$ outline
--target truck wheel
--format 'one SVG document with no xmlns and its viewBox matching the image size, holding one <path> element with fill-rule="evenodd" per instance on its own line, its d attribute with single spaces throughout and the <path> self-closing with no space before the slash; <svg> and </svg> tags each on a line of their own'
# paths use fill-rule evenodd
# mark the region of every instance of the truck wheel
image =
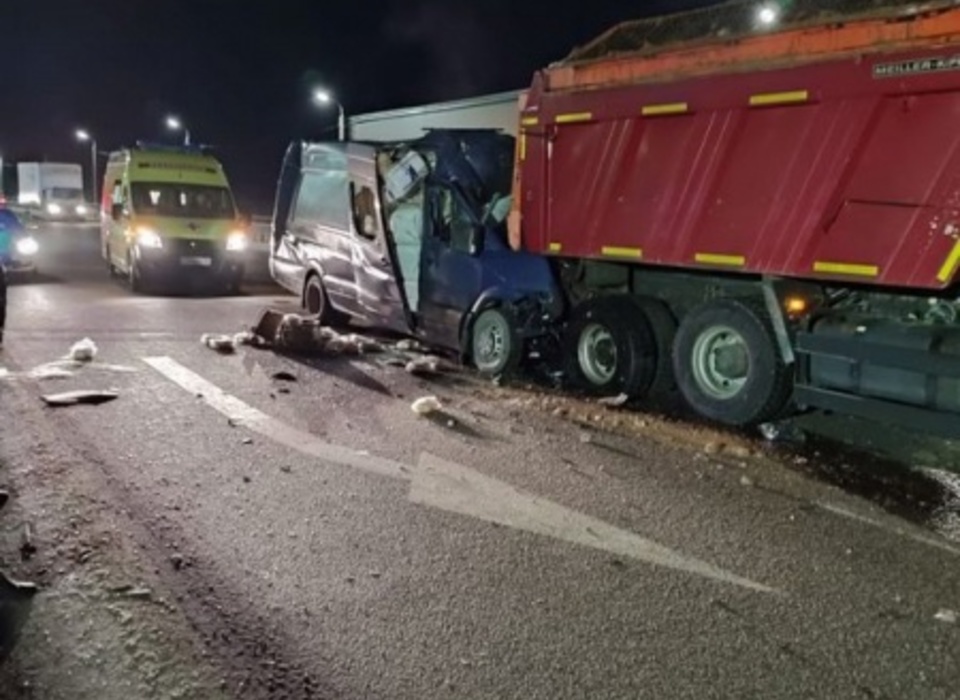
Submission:
<svg viewBox="0 0 960 700">
<path fill-rule="evenodd" d="M 479 314 L 473 323 L 470 335 L 470 356 L 474 365 L 482 374 L 495 377 L 511 373 L 519 367 L 521 355 L 521 342 L 516 331 L 516 325 L 512 314 L 500 307 L 487 309 Z"/>
<path fill-rule="evenodd" d="M 633 397 L 644 395 L 652 385 L 656 367 L 655 343 L 651 326 L 643 310 L 630 297 L 601 297 L 586 300 L 575 308 L 565 333 L 565 356 L 567 375 L 575 386 L 593 395 L 608 396 L 623 394 Z"/>
<path fill-rule="evenodd" d="M 648 392 L 651 396 L 665 396 L 676 389 L 676 381 L 673 366 L 673 345 L 677 330 L 677 321 L 667 305 L 658 299 L 650 297 L 633 297 L 634 301 L 644 313 L 650 324 L 656 350 L 656 361 L 653 380 Z"/>
<path fill-rule="evenodd" d="M 305 285 L 303 297 L 303 305 L 308 314 L 316 316 L 322 325 L 343 325 L 346 321 L 345 316 L 332 307 L 329 302 L 329 298 L 323 285 L 319 274 L 314 273 L 309 275 Z"/>
<path fill-rule="evenodd" d="M 782 360 L 771 323 L 763 307 L 740 301 L 719 300 L 705 303 L 691 311 L 681 322 L 674 344 L 673 362 L 678 386 L 690 406 L 703 417 L 728 425 L 746 426 L 764 422 L 780 412 L 788 401 L 792 388 L 792 373 Z"/>
</svg>

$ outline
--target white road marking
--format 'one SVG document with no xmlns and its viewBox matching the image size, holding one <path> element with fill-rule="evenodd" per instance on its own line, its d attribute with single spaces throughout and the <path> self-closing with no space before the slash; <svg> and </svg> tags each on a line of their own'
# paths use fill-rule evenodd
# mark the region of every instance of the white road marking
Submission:
<svg viewBox="0 0 960 700">
<path fill-rule="evenodd" d="M 231 395 L 169 357 L 147 357 L 142 360 L 162 375 L 236 423 L 277 443 L 330 464 L 351 467 L 365 472 L 411 482 L 409 497 L 411 502 L 592 548 L 763 593 L 775 593 L 775 589 L 731 573 L 599 520 L 534 495 L 525 493 L 508 484 L 461 465 L 423 453 L 416 467 L 330 443 L 270 416 Z"/>
<path fill-rule="evenodd" d="M 960 556 L 960 551 L 946 542 L 928 536 L 911 533 L 903 529 L 889 526 L 881 522 L 838 506 L 824 502 L 818 502 L 816 505 L 827 512 L 877 528 L 894 535 L 905 538 Z"/>
</svg>

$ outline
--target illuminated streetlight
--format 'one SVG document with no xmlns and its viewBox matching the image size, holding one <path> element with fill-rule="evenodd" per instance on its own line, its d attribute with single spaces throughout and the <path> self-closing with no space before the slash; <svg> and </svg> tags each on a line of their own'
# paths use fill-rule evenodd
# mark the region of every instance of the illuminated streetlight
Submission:
<svg viewBox="0 0 960 700">
<path fill-rule="evenodd" d="M 338 111 L 338 139 L 344 142 L 346 135 L 345 111 L 343 105 L 327 90 L 319 88 L 314 90 L 313 99 L 317 104 L 322 105 L 336 104 Z"/>
<path fill-rule="evenodd" d="M 777 23 L 780 17 L 779 9 L 776 5 L 768 4 L 760 7 L 757 11 L 756 17 L 758 22 L 761 26 L 768 27 L 772 26 Z"/>
<path fill-rule="evenodd" d="M 166 119 L 166 125 L 169 130 L 174 131 L 184 131 L 184 145 L 189 146 L 191 142 L 191 135 L 189 129 L 185 128 L 181 120 L 175 116 L 168 116 Z"/>
<path fill-rule="evenodd" d="M 78 142 L 85 143 L 89 142 L 91 145 L 91 179 L 92 203 L 96 206 L 98 199 L 97 180 L 98 176 L 97 169 L 97 157 L 98 151 L 96 139 L 92 136 L 90 132 L 84 129 L 76 129 L 75 136 Z"/>
</svg>

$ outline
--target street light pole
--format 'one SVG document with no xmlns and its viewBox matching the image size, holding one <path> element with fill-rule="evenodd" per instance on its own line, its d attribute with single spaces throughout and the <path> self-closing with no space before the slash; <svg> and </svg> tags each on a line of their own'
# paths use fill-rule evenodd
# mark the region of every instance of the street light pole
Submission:
<svg viewBox="0 0 960 700">
<path fill-rule="evenodd" d="M 167 128 L 173 131 L 178 131 L 182 130 L 184 133 L 184 145 L 188 147 L 191 143 L 191 134 L 189 129 L 185 127 L 185 126 L 179 118 L 171 115 L 166 118 L 166 124 Z"/>
<path fill-rule="evenodd" d="M 97 167 L 98 148 L 96 139 L 87 131 L 83 129 L 78 129 L 75 134 L 78 141 L 83 142 L 90 142 L 91 146 L 91 180 L 92 202 L 95 206 L 98 201 L 98 187 L 97 182 L 98 178 Z"/>
<path fill-rule="evenodd" d="M 346 138 L 346 116 L 343 104 L 338 100 L 327 90 L 320 88 L 316 88 L 313 94 L 313 98 L 316 103 L 323 105 L 327 105 L 332 103 L 336 105 L 338 109 L 338 139 L 343 142 Z"/>
</svg>

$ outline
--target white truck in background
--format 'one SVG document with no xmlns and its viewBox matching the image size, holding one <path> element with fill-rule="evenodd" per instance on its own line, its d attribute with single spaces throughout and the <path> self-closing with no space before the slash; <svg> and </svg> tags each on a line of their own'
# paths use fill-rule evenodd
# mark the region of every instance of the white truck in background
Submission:
<svg viewBox="0 0 960 700">
<path fill-rule="evenodd" d="M 95 208 L 85 201 L 82 168 L 79 164 L 64 163 L 32 162 L 22 162 L 17 164 L 18 178 L 18 203 L 22 206 L 29 207 L 40 218 L 51 220 L 82 220 L 87 218 Z"/>
</svg>

